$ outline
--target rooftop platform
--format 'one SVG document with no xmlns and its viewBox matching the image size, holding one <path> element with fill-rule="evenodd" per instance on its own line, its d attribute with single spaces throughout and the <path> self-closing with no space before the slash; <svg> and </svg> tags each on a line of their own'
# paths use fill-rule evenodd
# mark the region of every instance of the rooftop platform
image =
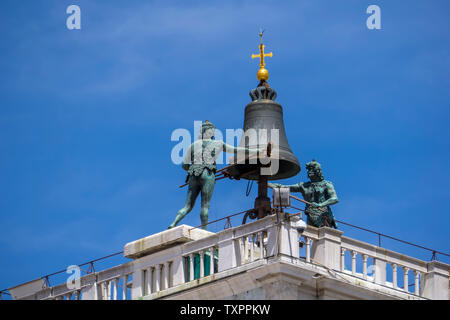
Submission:
<svg viewBox="0 0 450 320">
<path fill-rule="evenodd" d="M 424 261 L 344 236 L 342 231 L 329 228 L 316 228 L 308 226 L 306 230 L 296 230 L 294 221 L 297 217 L 279 213 L 256 221 L 216 233 L 209 232 L 184 225 L 126 244 L 124 250 L 124 255 L 132 259 L 130 262 L 108 269 L 83 276 L 75 288 L 65 283 L 47 288 L 44 282 L 32 282 L 9 289 L 14 299 L 51 300 L 86 299 L 90 300 L 155 299 L 402 299 L 410 300 L 449 299 L 449 265 L 438 261 Z M 344 262 L 349 254 L 351 264 Z"/>
</svg>

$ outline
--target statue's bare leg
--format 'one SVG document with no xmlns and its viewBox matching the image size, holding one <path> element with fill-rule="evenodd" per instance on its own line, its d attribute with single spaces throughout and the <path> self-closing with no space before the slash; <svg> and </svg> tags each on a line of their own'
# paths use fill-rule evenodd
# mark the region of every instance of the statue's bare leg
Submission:
<svg viewBox="0 0 450 320">
<path fill-rule="evenodd" d="M 201 189 L 201 210 L 200 214 L 202 229 L 207 230 L 208 217 L 209 213 L 210 202 L 213 192 L 215 184 L 215 176 L 214 172 L 208 170 L 204 170 L 201 177 L 202 188 Z"/>
<path fill-rule="evenodd" d="M 198 182 L 199 179 L 196 177 L 192 177 L 191 175 L 189 182 L 189 187 L 185 205 L 182 209 L 178 211 L 178 213 L 173 222 L 169 227 L 169 229 L 175 227 L 193 208 L 195 204 L 196 199 L 199 194 L 201 190 L 201 187 Z"/>
</svg>

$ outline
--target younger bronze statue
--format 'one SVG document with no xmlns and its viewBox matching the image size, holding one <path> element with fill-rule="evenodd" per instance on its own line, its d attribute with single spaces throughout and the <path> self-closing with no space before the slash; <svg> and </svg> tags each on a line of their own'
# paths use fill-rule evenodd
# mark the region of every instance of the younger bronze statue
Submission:
<svg viewBox="0 0 450 320">
<path fill-rule="evenodd" d="M 200 216 L 202 225 L 202 229 L 207 229 L 208 218 L 210 203 L 215 184 L 216 160 L 219 155 L 222 151 L 229 153 L 244 152 L 251 154 L 256 154 L 261 150 L 236 147 L 227 144 L 220 140 L 213 140 L 214 136 L 215 126 L 207 120 L 202 125 L 199 139 L 194 142 L 189 148 L 185 157 L 182 168 L 187 171 L 186 183 L 189 183 L 189 187 L 185 205 L 178 213 L 175 219 L 169 227 L 169 229 L 174 227 L 192 210 L 199 193 L 201 193 L 201 211 Z"/>
<path fill-rule="evenodd" d="M 284 186 L 280 184 L 268 184 L 272 187 L 289 187 L 291 192 L 298 192 L 302 193 L 304 199 L 312 205 L 306 205 L 305 213 L 307 216 L 307 224 L 316 227 L 321 227 L 325 226 L 337 228 L 337 226 L 332 212 L 330 206 L 337 203 L 338 199 L 332 182 L 324 180 L 320 164 L 314 160 L 313 160 L 305 165 L 310 182 L 301 182 L 294 185 Z"/>
</svg>

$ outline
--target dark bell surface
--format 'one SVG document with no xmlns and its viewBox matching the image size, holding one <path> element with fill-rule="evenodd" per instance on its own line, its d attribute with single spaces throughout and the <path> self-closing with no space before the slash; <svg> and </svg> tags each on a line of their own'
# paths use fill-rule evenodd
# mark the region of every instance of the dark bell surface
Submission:
<svg viewBox="0 0 450 320">
<path fill-rule="evenodd" d="M 267 178 L 270 180 L 276 180 L 285 179 L 297 175 L 300 171 L 300 165 L 298 160 L 291 150 L 287 138 L 283 118 L 283 110 L 281 105 L 274 101 L 267 99 L 259 99 L 248 104 L 245 109 L 244 132 L 250 129 L 254 129 L 258 132 L 263 129 L 267 130 L 267 142 L 272 141 L 277 145 L 279 151 L 279 155 L 272 154 L 271 161 L 279 161 L 278 171 Z M 242 179 L 253 180 L 258 180 L 259 175 L 259 171 L 254 171 L 262 164 L 266 164 L 269 162 L 264 160 L 255 164 L 250 164 L 249 162 L 236 164 L 231 166 L 228 171 L 233 177 L 237 178 L 242 176 Z M 240 147 L 255 148 L 265 148 L 267 144 L 259 145 L 255 144 L 255 140 L 250 142 L 244 135 L 240 143 Z M 278 144 L 275 138 L 271 136 L 271 129 L 278 129 L 279 135 Z"/>
</svg>

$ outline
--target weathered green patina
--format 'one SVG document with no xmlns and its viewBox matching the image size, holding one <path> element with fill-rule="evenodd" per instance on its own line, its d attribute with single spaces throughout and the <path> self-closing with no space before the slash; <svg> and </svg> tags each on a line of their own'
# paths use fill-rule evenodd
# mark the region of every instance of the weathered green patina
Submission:
<svg viewBox="0 0 450 320">
<path fill-rule="evenodd" d="M 215 126 L 207 120 L 202 125 L 200 136 L 189 148 L 185 157 L 182 167 L 187 173 L 186 181 L 189 185 L 185 206 L 179 211 L 175 219 L 169 227 L 169 229 L 175 227 L 193 208 L 198 195 L 201 193 L 201 210 L 200 214 L 202 229 L 207 229 L 210 202 L 213 192 L 215 184 L 216 160 L 222 151 L 229 153 L 242 153 L 256 154 L 260 149 L 251 149 L 231 146 L 220 140 L 214 140 Z"/>
<path fill-rule="evenodd" d="M 298 192 L 302 193 L 304 199 L 312 205 L 306 205 L 305 213 L 307 216 L 307 224 L 317 227 L 329 226 L 338 229 L 332 212 L 330 206 L 337 203 L 338 199 L 332 182 L 325 180 L 322 173 L 321 165 L 314 160 L 306 164 L 307 173 L 310 180 L 309 182 L 301 182 L 297 184 L 285 186 L 278 184 L 268 184 L 272 187 L 289 187 L 291 192 Z"/>
</svg>

